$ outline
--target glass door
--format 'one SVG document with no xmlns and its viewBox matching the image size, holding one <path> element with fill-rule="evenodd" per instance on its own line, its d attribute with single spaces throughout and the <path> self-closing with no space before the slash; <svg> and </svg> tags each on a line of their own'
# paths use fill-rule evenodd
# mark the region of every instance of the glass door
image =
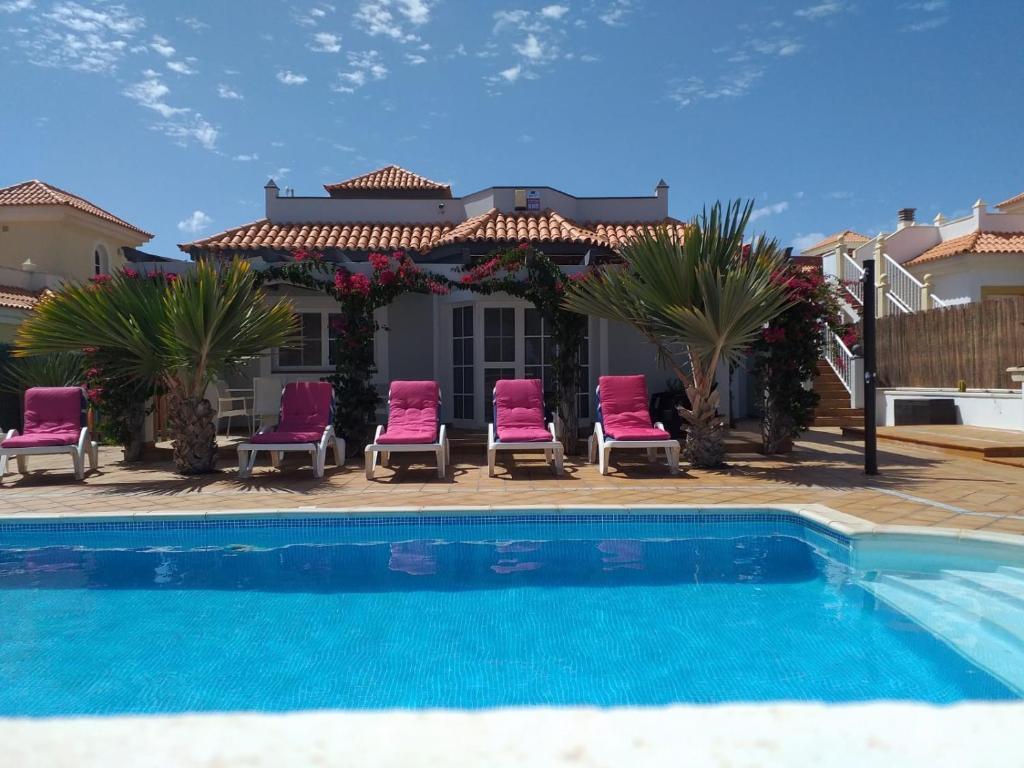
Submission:
<svg viewBox="0 0 1024 768">
<path fill-rule="evenodd" d="M 493 421 L 493 391 L 495 382 L 501 379 L 514 379 L 517 374 L 517 358 L 516 307 L 483 307 L 483 377 L 484 417 L 487 422 Z"/>
<path fill-rule="evenodd" d="M 474 306 L 468 305 L 453 308 L 452 312 L 453 418 L 457 420 L 471 422 L 475 419 L 475 409 L 474 386 L 475 380 L 474 351 Z"/>
</svg>

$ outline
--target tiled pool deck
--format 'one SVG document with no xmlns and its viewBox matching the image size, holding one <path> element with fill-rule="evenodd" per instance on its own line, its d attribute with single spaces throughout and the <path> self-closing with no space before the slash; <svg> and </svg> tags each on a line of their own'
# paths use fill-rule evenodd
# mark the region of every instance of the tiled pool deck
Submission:
<svg viewBox="0 0 1024 768">
<path fill-rule="evenodd" d="M 517 456 L 515 465 L 499 464 L 499 477 L 488 479 L 483 455 L 453 455 L 453 468 L 443 481 L 415 455 L 396 455 L 399 469 L 379 469 L 375 480 L 367 482 L 358 463 L 340 469 L 329 465 L 325 479 L 317 482 L 297 458 L 290 458 L 281 472 L 260 465 L 251 480 L 238 480 L 235 463 L 222 460 L 223 472 L 200 478 L 182 478 L 174 475 L 169 464 L 149 463 L 130 466 L 119 463 L 119 449 L 101 448 L 99 469 L 80 484 L 72 480 L 69 458 L 33 457 L 30 476 L 7 475 L 0 490 L 0 514 L 103 514 L 262 510 L 335 509 L 357 507 L 427 507 L 619 504 L 754 505 L 819 503 L 875 523 L 952 528 L 1024 535 L 1024 469 L 955 456 L 931 448 L 883 441 L 880 445 L 881 474 L 870 479 L 863 474 L 860 443 L 842 437 L 836 429 L 814 429 L 807 435 L 790 458 L 768 458 L 752 454 L 730 456 L 728 468 L 717 471 L 684 470 L 679 477 L 669 477 L 663 465 L 646 465 L 641 452 L 615 466 L 610 476 L 601 477 L 595 467 L 569 457 L 563 477 L 554 477 L 536 453 Z"/>
</svg>

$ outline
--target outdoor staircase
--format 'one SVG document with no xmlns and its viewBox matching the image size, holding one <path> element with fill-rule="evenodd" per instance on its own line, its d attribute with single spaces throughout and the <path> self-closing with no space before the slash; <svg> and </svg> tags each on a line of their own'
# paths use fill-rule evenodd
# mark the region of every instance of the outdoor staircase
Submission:
<svg viewBox="0 0 1024 768">
<path fill-rule="evenodd" d="M 850 408 L 850 393 L 840 378 L 826 361 L 822 360 L 818 362 L 818 376 L 814 379 L 813 388 L 819 395 L 820 399 L 815 411 L 813 426 L 826 427 L 848 427 L 863 425 L 863 408 Z"/>
<path fill-rule="evenodd" d="M 877 581 L 863 582 L 861 586 L 880 600 L 923 627 L 977 666 L 981 667 L 1019 693 L 1024 693 L 1024 568 L 1003 566 L 992 573 L 950 569 L 927 575 L 882 575 Z"/>
</svg>

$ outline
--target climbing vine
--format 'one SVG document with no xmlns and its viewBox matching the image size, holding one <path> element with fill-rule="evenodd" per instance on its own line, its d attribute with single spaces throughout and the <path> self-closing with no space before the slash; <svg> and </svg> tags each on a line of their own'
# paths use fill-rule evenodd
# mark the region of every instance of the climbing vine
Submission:
<svg viewBox="0 0 1024 768">
<path fill-rule="evenodd" d="M 562 307 L 566 280 L 584 279 L 590 272 L 577 273 L 567 278 L 559 266 L 549 257 L 526 242 L 515 247 L 496 251 L 461 268 L 461 285 L 482 294 L 504 293 L 530 302 L 538 310 L 552 342 L 551 381 L 546 382 L 546 406 L 559 417 L 562 427 L 562 438 L 569 452 L 573 454 L 579 431 L 578 396 L 581 384 L 579 358 L 580 349 L 586 338 L 587 317 Z"/>
<path fill-rule="evenodd" d="M 450 292 L 450 282 L 442 276 L 424 273 L 405 252 L 370 253 L 371 274 L 367 275 L 325 263 L 321 253 L 301 250 L 294 253 L 292 261 L 275 265 L 257 275 L 257 282 L 280 281 L 328 294 L 338 302 L 340 312 L 331 325 L 336 337 L 331 345 L 335 365 L 334 373 L 326 377 L 335 390 L 335 429 L 346 438 L 348 447 L 354 452 L 362 452 L 360 447 L 370 440 L 381 398 L 373 382 L 376 369 L 374 358 L 374 335 L 380 327 L 374 318 L 374 312 L 407 293 L 442 294 Z"/>
<path fill-rule="evenodd" d="M 838 291 L 817 272 L 787 270 L 776 274 L 773 279 L 789 288 L 796 302 L 768 324 L 751 348 L 752 369 L 761 394 L 761 426 L 763 450 L 769 455 L 785 451 L 792 441 L 812 425 L 819 394 L 804 385 L 818 375 L 817 364 L 822 357 L 824 332 L 826 328 L 852 342 L 853 330 L 842 322 Z"/>
</svg>

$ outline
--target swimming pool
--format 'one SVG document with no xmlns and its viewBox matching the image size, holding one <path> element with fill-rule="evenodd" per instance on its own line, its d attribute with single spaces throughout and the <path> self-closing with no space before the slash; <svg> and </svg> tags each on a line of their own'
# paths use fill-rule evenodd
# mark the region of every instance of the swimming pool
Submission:
<svg viewBox="0 0 1024 768">
<path fill-rule="evenodd" d="M 946 633 L 924 621 L 898 592 L 914 593 L 927 579 L 920 573 L 868 573 L 853 567 L 851 539 L 815 521 L 769 509 L 751 510 L 541 513 L 536 511 L 497 515 L 349 515 L 151 521 L 0 521 L 0 715 L 60 715 L 242 710 L 479 708 L 527 705 L 646 705 L 791 700 L 839 702 L 897 699 L 939 703 L 1021 697 L 1021 689 L 1000 672 L 1024 646 L 1010 618 L 985 615 L 985 630 L 967 639 L 992 636 L 996 644 L 973 657 L 950 633 L 964 632 L 963 613 L 951 611 Z M 1017 577 L 1014 567 L 961 571 L 989 581 L 990 595 Z"/>
</svg>

